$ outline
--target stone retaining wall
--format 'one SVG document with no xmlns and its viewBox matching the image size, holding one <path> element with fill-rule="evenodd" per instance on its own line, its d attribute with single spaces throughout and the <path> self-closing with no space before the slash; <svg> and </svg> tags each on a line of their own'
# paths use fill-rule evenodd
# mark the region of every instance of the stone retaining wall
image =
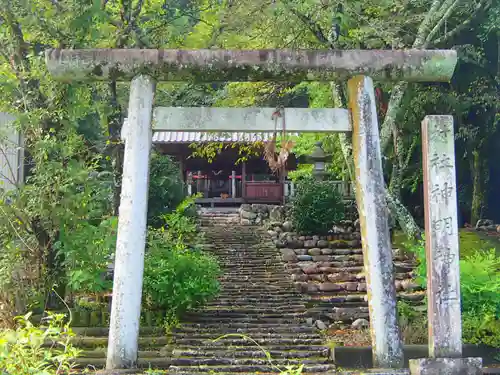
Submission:
<svg viewBox="0 0 500 375">
<path fill-rule="evenodd" d="M 242 204 L 239 210 L 241 223 L 243 225 L 261 225 L 267 222 L 280 224 L 284 222 L 289 216 L 290 205 L 283 206 L 279 205 L 255 204 Z M 354 201 L 345 201 L 345 213 L 346 219 L 354 222 L 358 217 L 356 205 Z"/>
<path fill-rule="evenodd" d="M 312 309 L 318 312 L 317 317 L 330 322 L 354 322 L 353 326 L 365 327 L 368 323 L 367 288 L 364 267 L 359 220 L 344 220 L 334 225 L 328 235 L 313 235 L 305 236 L 294 232 L 292 222 L 288 218 L 289 207 L 260 205 L 243 205 L 240 210 L 241 224 L 246 225 L 262 225 L 267 235 L 267 240 L 271 239 L 274 245 L 280 250 L 283 260 L 292 280 L 300 292 L 310 295 L 316 305 Z M 420 304 L 426 295 L 420 286 L 415 281 L 414 269 L 417 265 L 415 259 L 394 248 L 395 285 L 399 298 L 413 304 Z"/>
</svg>

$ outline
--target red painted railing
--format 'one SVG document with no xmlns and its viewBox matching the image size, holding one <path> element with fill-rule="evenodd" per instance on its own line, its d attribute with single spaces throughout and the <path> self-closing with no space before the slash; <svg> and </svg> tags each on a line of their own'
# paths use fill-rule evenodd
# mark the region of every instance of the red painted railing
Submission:
<svg viewBox="0 0 500 375">
<path fill-rule="evenodd" d="M 281 202 L 283 199 L 284 190 L 283 188 L 283 184 L 274 182 L 253 182 L 249 181 L 245 182 L 244 191 L 244 198 L 249 201 L 258 201 Z"/>
</svg>

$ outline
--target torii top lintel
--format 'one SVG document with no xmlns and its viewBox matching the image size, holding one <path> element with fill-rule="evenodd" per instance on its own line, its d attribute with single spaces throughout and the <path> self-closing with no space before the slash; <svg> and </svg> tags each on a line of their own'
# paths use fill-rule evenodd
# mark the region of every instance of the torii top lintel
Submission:
<svg viewBox="0 0 500 375">
<path fill-rule="evenodd" d="M 52 49 L 46 51 L 46 63 L 49 71 L 55 78 L 63 81 L 106 80 L 114 79 L 123 81 L 130 80 L 138 74 L 148 74 L 160 81 L 186 81 L 209 82 L 240 81 L 286 81 L 291 82 L 314 81 L 332 81 L 346 79 L 356 75 L 366 75 L 376 80 L 395 81 L 403 80 L 415 82 L 444 82 L 449 81 L 454 71 L 457 61 L 456 51 L 450 50 L 261 50 L 221 50 L 217 49 L 185 50 L 169 49 L 165 50 L 147 49 L 86 49 L 82 50 Z"/>
</svg>

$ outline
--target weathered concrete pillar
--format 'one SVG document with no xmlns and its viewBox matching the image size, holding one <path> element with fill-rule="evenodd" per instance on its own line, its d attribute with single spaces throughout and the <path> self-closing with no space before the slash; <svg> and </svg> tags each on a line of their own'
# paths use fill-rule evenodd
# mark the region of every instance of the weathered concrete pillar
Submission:
<svg viewBox="0 0 500 375">
<path fill-rule="evenodd" d="M 192 172 L 188 172 L 187 175 L 187 192 L 188 196 L 190 196 L 192 195 L 193 181 Z"/>
<path fill-rule="evenodd" d="M 231 181 L 231 190 L 232 198 L 236 198 L 236 171 L 232 170 Z"/>
<path fill-rule="evenodd" d="M 381 368 L 399 368 L 403 366 L 403 347 L 398 325 L 396 307 L 396 294 L 393 270 L 392 249 L 389 233 L 387 204 L 385 198 L 385 188 L 382 167 L 378 125 L 373 82 L 371 78 L 363 76 L 356 76 L 348 81 L 349 105 L 351 111 L 353 132 L 353 149 L 355 169 L 356 198 L 359 212 L 369 307 L 373 357 L 374 366 Z"/>
<path fill-rule="evenodd" d="M 460 292 L 459 243 L 457 213 L 457 198 L 455 164 L 453 116 L 427 116 L 422 123 L 422 136 L 424 187 L 426 245 L 429 340 L 429 358 L 410 361 L 412 374 L 479 374 L 481 370 L 481 358 L 462 359 L 462 338 Z"/>
<path fill-rule="evenodd" d="M 141 75 L 134 78 L 131 83 L 128 113 L 128 126 L 125 146 L 121 198 L 119 213 L 118 235 L 116 249 L 111 317 L 106 368 L 110 370 L 132 368 L 136 366 L 137 360 L 139 327 L 141 307 L 142 287 L 147 220 L 147 210 L 150 154 L 152 137 L 151 124 L 154 95 L 155 83 L 151 77 Z"/>
</svg>

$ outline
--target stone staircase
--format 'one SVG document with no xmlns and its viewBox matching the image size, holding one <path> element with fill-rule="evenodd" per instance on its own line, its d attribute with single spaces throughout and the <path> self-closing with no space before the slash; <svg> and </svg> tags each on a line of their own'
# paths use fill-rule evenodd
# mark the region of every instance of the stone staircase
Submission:
<svg viewBox="0 0 500 375">
<path fill-rule="evenodd" d="M 200 211 L 200 226 L 205 235 L 206 250 L 217 256 L 223 269 L 220 295 L 201 310 L 185 314 L 181 325 L 166 336 L 162 327 L 141 327 L 139 346 L 139 367 L 167 369 L 171 374 L 192 375 L 208 373 L 235 374 L 277 373 L 288 364 L 305 364 L 305 373 L 323 373 L 334 369 L 326 339 L 320 331 L 330 325 L 332 330 L 350 328 L 356 320 L 365 320 L 369 317 L 366 299 L 366 289 L 361 248 L 342 249 L 278 249 L 263 227 L 241 225 L 239 212 L 233 208 L 204 210 Z M 84 351 L 78 361 L 81 366 L 104 367 L 108 328 L 77 328 L 75 344 Z M 399 286 L 408 279 L 412 266 L 396 260 L 396 282 Z M 417 303 L 423 298 L 423 293 L 400 290 L 399 299 Z M 272 357 L 272 364 L 266 356 L 266 352 Z"/>
<path fill-rule="evenodd" d="M 202 226 L 207 226 L 211 227 L 216 226 L 223 226 L 236 224 L 239 225 L 240 223 L 240 216 L 239 212 L 237 208 L 227 207 L 229 208 L 211 209 L 202 209 L 198 212 L 199 216 L 199 221 Z"/>
<path fill-rule="evenodd" d="M 207 242 L 212 245 L 207 250 L 218 256 L 224 273 L 221 279 L 221 292 L 219 297 L 201 310 L 191 312 L 185 316 L 182 325 L 171 333 L 171 363 L 169 373 L 181 375 L 208 373 L 231 374 L 279 373 L 287 365 L 304 365 L 305 373 L 322 373 L 335 369 L 329 358 L 329 350 L 322 335 L 307 322 L 306 298 L 297 292 L 284 266 L 279 252 L 272 243 L 262 244 L 260 228 L 237 225 L 234 213 L 212 213 L 200 215 Z M 272 357 L 271 362 L 267 357 L 265 351 Z"/>
</svg>

